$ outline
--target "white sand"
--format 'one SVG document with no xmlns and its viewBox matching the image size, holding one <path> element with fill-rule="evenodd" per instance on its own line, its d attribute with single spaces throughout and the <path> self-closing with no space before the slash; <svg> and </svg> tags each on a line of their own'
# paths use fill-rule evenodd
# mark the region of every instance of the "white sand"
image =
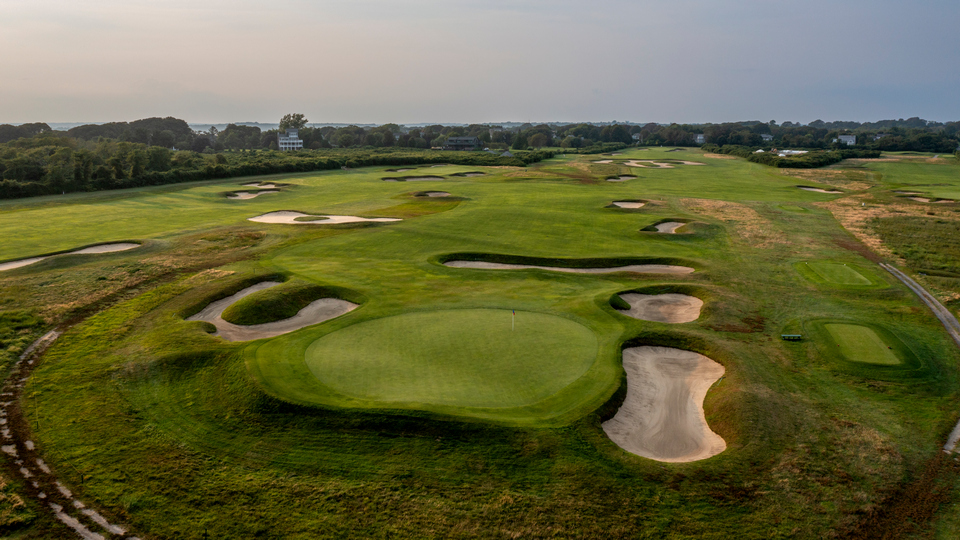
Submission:
<svg viewBox="0 0 960 540">
<path fill-rule="evenodd" d="M 59 255 L 90 254 L 101 254 L 128 250 L 140 247 L 140 244 L 134 243 L 115 243 L 111 244 L 104 244 L 88 247 Z M 53 256 L 44 256 L 42 257 L 36 257 L 18 260 L 0 264 L 0 271 L 9 270 L 26 266 L 46 259 Z"/>
<path fill-rule="evenodd" d="M 255 198 L 260 195 L 265 194 L 276 193 L 280 192 L 277 190 L 264 190 L 256 192 L 247 192 L 243 191 L 239 192 L 235 192 L 227 197 L 228 199 L 237 200 L 247 200 Z"/>
<path fill-rule="evenodd" d="M 275 189 L 277 186 L 271 183 L 264 183 L 254 182 L 252 183 L 243 184 L 243 187 L 255 187 L 263 189 Z"/>
<path fill-rule="evenodd" d="M 357 304 L 334 298 L 325 298 L 314 301 L 303 308 L 291 318 L 264 324 L 244 326 L 230 323 L 222 319 L 222 314 L 230 305 L 251 294 L 280 284 L 281 283 L 266 281 L 246 288 L 231 296 L 212 303 L 195 315 L 186 319 L 192 321 L 205 321 L 213 324 L 217 329 L 216 335 L 228 341 L 247 341 L 268 338 L 292 332 L 342 315 L 357 308 Z"/>
<path fill-rule="evenodd" d="M 434 197 L 449 197 L 451 194 L 447 192 L 439 191 L 426 191 L 417 196 Z"/>
<path fill-rule="evenodd" d="M 918 202 L 928 203 L 932 201 L 928 198 L 920 197 L 909 197 L 909 199 Z"/>
<path fill-rule="evenodd" d="M 398 218 L 365 218 L 354 216 L 331 215 L 317 216 L 302 213 L 293 211 L 276 211 L 247 219 L 250 221 L 262 223 L 280 224 L 306 225 L 351 223 L 362 222 L 385 222 L 402 221 Z M 324 218 L 310 221 L 296 221 L 296 219 L 301 217 Z"/>
<path fill-rule="evenodd" d="M 680 222 L 664 222 L 656 225 L 655 227 L 659 233 L 675 234 L 678 229 L 687 224 Z"/>
<path fill-rule="evenodd" d="M 612 204 L 621 208 L 630 209 L 635 209 L 643 207 L 646 204 L 643 202 L 619 201 L 614 201 Z"/>
<path fill-rule="evenodd" d="M 658 168 L 669 169 L 674 168 L 671 164 L 665 163 L 657 163 L 652 160 L 632 160 L 624 163 L 626 165 L 631 167 L 646 168 Z"/>
<path fill-rule="evenodd" d="M 724 373 L 723 366 L 704 356 L 693 352 L 670 348 L 645 346 L 623 349 L 623 363 L 627 376 L 627 395 L 624 403 L 613 418 L 603 423 L 602 427 L 613 442 L 628 452 L 662 462 L 689 462 L 704 459 L 718 454 L 726 449 L 725 441 L 710 429 L 706 422 L 702 404 L 708 390 Z"/>
<path fill-rule="evenodd" d="M 920 195 L 921 193 L 922 192 L 908 191 L 894 191 L 894 193 L 905 195 Z"/>
<path fill-rule="evenodd" d="M 612 182 L 621 182 L 632 179 L 636 178 L 636 176 L 630 175 L 621 175 L 621 176 L 614 178 L 608 178 L 607 181 Z"/>
<path fill-rule="evenodd" d="M 591 163 L 598 164 L 607 164 L 612 163 L 612 160 L 598 160 Z"/>
<path fill-rule="evenodd" d="M 801 189 L 807 191 L 823 193 L 832 194 L 837 194 L 842 193 L 842 191 L 834 190 L 826 190 L 819 188 L 801 186 L 797 186 Z"/>
<path fill-rule="evenodd" d="M 390 172 L 407 172 L 415 170 L 416 169 L 410 168 L 404 168 L 400 169 L 397 169 L 389 171 Z"/>
<path fill-rule="evenodd" d="M 678 275 L 692 273 L 695 269 L 682 266 L 650 264 L 602 268 L 576 268 L 513 264 L 495 263 L 479 261 L 450 261 L 443 264 L 446 266 L 456 268 L 503 270 L 536 269 L 568 273 L 599 274 L 620 272 L 674 274 Z"/>
<path fill-rule="evenodd" d="M 698 298 L 686 295 L 673 293 L 654 295 L 649 295 L 634 293 L 626 293 L 618 295 L 632 307 L 628 310 L 617 310 L 622 314 L 636 319 L 667 323 L 683 323 L 695 321 L 699 318 L 703 302 Z"/>
</svg>

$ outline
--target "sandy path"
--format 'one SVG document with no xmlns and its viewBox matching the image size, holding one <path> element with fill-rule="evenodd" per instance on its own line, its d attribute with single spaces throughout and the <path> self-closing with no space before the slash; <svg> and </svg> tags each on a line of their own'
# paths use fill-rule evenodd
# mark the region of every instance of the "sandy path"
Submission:
<svg viewBox="0 0 960 540">
<path fill-rule="evenodd" d="M 293 211 L 276 211 L 247 219 L 250 221 L 262 223 L 279 224 L 307 225 L 353 223 L 360 222 L 385 222 L 402 221 L 398 218 L 365 218 L 354 216 L 328 215 L 322 216 L 316 216 Z M 309 221 L 298 221 L 295 219 L 300 217 L 323 218 Z"/>
<path fill-rule="evenodd" d="M 833 190 L 827 190 L 819 188 L 810 187 L 802 186 L 797 186 L 802 190 L 821 193 L 834 194 L 839 194 L 843 191 Z"/>
<path fill-rule="evenodd" d="M 273 190 L 268 189 L 255 192 L 249 192 L 243 191 L 239 192 L 235 192 L 227 197 L 228 199 L 237 200 L 247 200 L 252 199 L 264 194 L 279 193 L 279 190 Z"/>
<path fill-rule="evenodd" d="M 233 295 L 210 304 L 198 313 L 186 319 L 192 321 L 205 321 L 214 325 L 217 329 L 216 335 L 228 341 L 248 341 L 273 337 L 295 331 L 342 315 L 357 308 L 357 304 L 334 298 L 322 298 L 307 305 L 291 318 L 257 325 L 238 325 L 227 322 L 222 317 L 223 311 L 239 300 L 254 293 L 281 284 L 278 282 L 265 281 L 244 289 Z"/>
<path fill-rule="evenodd" d="M 667 323 L 683 323 L 695 321 L 699 318 L 703 302 L 698 298 L 686 295 L 673 293 L 654 295 L 649 295 L 634 293 L 626 293 L 618 295 L 632 307 L 628 310 L 617 310 L 622 314 L 636 319 Z"/>
<path fill-rule="evenodd" d="M 635 209 L 643 207 L 645 204 L 644 202 L 622 201 L 614 201 L 612 204 L 621 208 L 630 209 Z"/>
<path fill-rule="evenodd" d="M 704 459 L 718 454 L 726 449 L 725 441 L 710 429 L 706 422 L 702 404 L 708 390 L 724 373 L 723 366 L 704 356 L 693 352 L 670 348 L 645 346 L 623 349 L 623 363 L 627 376 L 627 395 L 623 404 L 613 418 L 602 424 L 603 429 L 613 442 L 625 450 L 640 456 L 664 462 L 688 462 Z"/>
<path fill-rule="evenodd" d="M 495 263 L 479 261 L 448 261 L 443 266 L 458 268 L 501 270 L 536 269 L 569 273 L 596 274 L 619 272 L 653 273 L 681 275 L 694 272 L 693 268 L 681 266 L 652 264 L 636 265 L 602 268 L 575 268 L 532 265 Z"/>
<path fill-rule="evenodd" d="M 26 266 L 46 259 L 50 257 L 63 255 L 86 254 L 99 254 L 116 252 L 128 250 L 140 247 L 140 244 L 134 243 L 115 243 L 111 244 L 103 244 L 89 247 L 57 255 L 36 257 L 18 260 L 0 264 L 0 271 L 9 270 Z"/>
<path fill-rule="evenodd" d="M 686 223 L 678 222 L 662 222 L 655 226 L 658 233 L 676 234 L 677 229 L 687 224 Z"/>
</svg>

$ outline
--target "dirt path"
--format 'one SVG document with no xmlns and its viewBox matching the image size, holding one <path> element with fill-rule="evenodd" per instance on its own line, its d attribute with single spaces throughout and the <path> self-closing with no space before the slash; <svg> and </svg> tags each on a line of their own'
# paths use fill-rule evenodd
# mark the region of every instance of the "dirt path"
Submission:
<svg viewBox="0 0 960 540">
<path fill-rule="evenodd" d="M 960 323 L 953 314 L 919 284 L 907 275 L 891 265 L 883 263 L 878 264 L 899 279 L 927 305 L 944 326 L 957 345 L 960 346 Z M 950 434 L 946 443 L 943 448 L 945 452 L 950 453 L 954 452 L 960 439 L 960 422 L 958 422 Z"/>
<path fill-rule="evenodd" d="M 623 349 L 623 365 L 627 375 L 627 395 L 623 404 L 613 418 L 602 424 L 603 429 L 612 441 L 628 452 L 659 461 L 675 463 L 701 460 L 718 454 L 726 449 L 725 441 L 710 429 L 705 418 L 702 404 L 708 389 L 724 374 L 724 367 L 701 354 L 672 348 L 643 346 Z"/>
<path fill-rule="evenodd" d="M 223 311 L 236 302 L 249 295 L 280 284 L 279 282 L 265 281 L 244 289 L 233 295 L 210 304 L 198 313 L 186 319 L 192 321 L 205 321 L 214 325 L 217 329 L 216 335 L 228 341 L 235 342 L 269 338 L 288 333 L 340 316 L 357 308 L 357 304 L 334 298 L 323 298 L 310 303 L 291 318 L 273 322 L 255 325 L 238 325 L 227 322 L 222 317 Z"/>
<path fill-rule="evenodd" d="M 619 272 L 652 273 L 681 275 L 694 272 L 693 268 L 681 266 L 652 264 L 636 265 L 602 268 L 580 268 L 556 267 L 533 265 L 513 264 L 495 263 L 479 261 L 449 261 L 443 265 L 454 268 L 502 270 L 535 269 L 569 273 L 596 274 Z"/>
<path fill-rule="evenodd" d="M 0 450 L 12 460 L 11 469 L 24 478 L 24 492 L 48 508 L 56 519 L 71 529 L 81 538 L 88 540 L 104 540 L 108 538 L 124 538 L 128 540 L 140 540 L 136 537 L 129 535 L 126 527 L 114 524 L 94 509 L 90 508 L 80 500 L 64 485 L 41 457 L 39 447 L 31 440 L 29 424 L 24 417 L 20 404 L 22 390 L 36 362 L 46 349 L 60 336 L 61 332 L 54 330 L 39 338 L 23 352 L 13 367 L 0 396 L 0 433 L 3 443 Z"/>
</svg>

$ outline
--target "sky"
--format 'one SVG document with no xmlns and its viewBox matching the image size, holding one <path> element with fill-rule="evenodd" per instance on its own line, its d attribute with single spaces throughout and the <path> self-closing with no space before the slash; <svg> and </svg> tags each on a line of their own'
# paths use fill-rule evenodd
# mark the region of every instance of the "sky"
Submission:
<svg viewBox="0 0 960 540">
<path fill-rule="evenodd" d="M 593 0 L 312 0 L 257 1 L 241 0 L 0 0 L 0 123 L 125 121 L 154 116 L 173 116 L 192 122 L 277 122 L 284 113 L 300 112 L 316 123 L 484 123 L 510 121 L 608 121 L 700 123 L 745 120 L 809 122 L 816 119 L 869 121 L 917 116 L 935 121 L 960 121 L 960 3 L 956 0 L 833 0 Z"/>
</svg>

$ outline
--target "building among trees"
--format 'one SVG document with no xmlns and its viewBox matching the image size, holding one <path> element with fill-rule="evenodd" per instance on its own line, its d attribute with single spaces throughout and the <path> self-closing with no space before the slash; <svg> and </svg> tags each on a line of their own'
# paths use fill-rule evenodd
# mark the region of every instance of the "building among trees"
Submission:
<svg viewBox="0 0 960 540">
<path fill-rule="evenodd" d="M 299 137 L 299 130 L 290 128 L 283 132 L 278 133 L 278 147 L 280 151 L 302 150 L 303 146 L 303 141 Z"/>
<path fill-rule="evenodd" d="M 443 147 L 444 150 L 478 150 L 481 146 L 481 140 L 475 136 L 473 137 L 449 137 Z"/>
</svg>

